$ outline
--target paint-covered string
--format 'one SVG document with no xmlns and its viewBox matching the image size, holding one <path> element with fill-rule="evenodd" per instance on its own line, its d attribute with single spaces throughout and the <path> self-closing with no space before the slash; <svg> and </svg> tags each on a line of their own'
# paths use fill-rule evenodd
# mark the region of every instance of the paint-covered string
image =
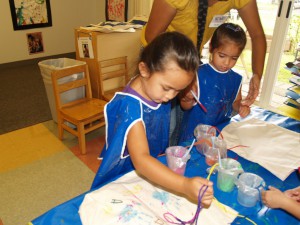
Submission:
<svg viewBox="0 0 300 225">
<path fill-rule="evenodd" d="M 196 101 L 201 108 L 206 114 L 207 112 L 207 110 L 204 105 L 200 102 L 195 93 L 191 90 L 192 91 L 190 91 Z"/>
<path fill-rule="evenodd" d="M 217 132 L 218 130 L 219 134 L 219 135 L 223 140 L 224 138 L 221 131 L 219 130 L 221 129 L 219 129 L 215 126 L 211 126 L 207 131 L 207 133 L 208 135 L 213 128 L 216 129 Z"/>
<path fill-rule="evenodd" d="M 204 195 L 207 190 L 208 186 L 204 185 L 203 184 L 199 191 L 198 196 L 198 203 L 196 212 L 194 216 L 191 220 L 187 221 L 184 221 L 180 219 L 174 215 L 169 212 L 165 213 L 164 212 L 164 217 L 166 221 L 172 224 L 180 225 L 197 224 L 199 215 L 201 210 L 203 207 L 201 206 L 201 202 Z M 175 221 L 175 222 L 173 221 L 174 219 Z M 203 193 L 202 191 L 203 189 Z"/>
<path fill-rule="evenodd" d="M 199 191 L 198 196 L 198 203 L 196 212 L 194 217 L 189 221 L 183 221 L 177 217 L 172 214 L 168 212 L 164 214 L 164 217 L 169 223 L 174 224 L 180 225 L 193 224 L 195 221 L 197 225 L 199 215 L 202 208 L 201 203 L 202 199 L 204 195 L 207 190 L 208 186 L 204 186 L 204 184 Z M 215 168 L 218 164 L 217 162 L 211 169 L 207 178 L 207 180 L 209 180 L 211 175 Z M 168 216 L 172 217 L 172 219 L 174 219 L 178 222 L 174 222 L 174 221 L 169 219 Z M 203 189 L 204 187 L 204 190 L 202 194 L 201 193 Z"/>
</svg>

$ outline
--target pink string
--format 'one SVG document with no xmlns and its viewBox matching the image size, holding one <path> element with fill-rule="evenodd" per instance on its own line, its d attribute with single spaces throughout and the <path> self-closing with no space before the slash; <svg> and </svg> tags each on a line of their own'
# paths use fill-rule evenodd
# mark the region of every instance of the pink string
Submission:
<svg viewBox="0 0 300 225">
<path fill-rule="evenodd" d="M 221 136 L 222 139 L 224 139 L 224 138 L 221 131 L 215 126 L 212 126 L 208 129 L 207 134 L 208 134 L 212 128 L 214 128 L 218 131 L 220 136 Z"/>
<path fill-rule="evenodd" d="M 194 216 L 191 220 L 187 221 L 183 221 L 174 215 L 169 212 L 165 213 L 164 212 L 164 217 L 166 221 L 172 224 L 182 225 L 191 224 L 197 224 L 199 215 L 203 207 L 201 206 L 201 202 L 204 195 L 207 190 L 208 186 L 204 185 L 203 184 L 199 191 L 198 196 L 198 201 L 197 208 L 196 212 Z M 202 194 L 201 193 L 201 192 L 204 187 L 204 190 Z M 176 222 L 173 221 L 175 218 Z M 169 218 L 170 217 L 172 218 Z"/>
<path fill-rule="evenodd" d="M 250 146 L 240 145 L 236 145 L 238 146 L 234 146 L 230 148 L 227 149 L 231 150 L 238 147 L 248 147 Z"/>
</svg>

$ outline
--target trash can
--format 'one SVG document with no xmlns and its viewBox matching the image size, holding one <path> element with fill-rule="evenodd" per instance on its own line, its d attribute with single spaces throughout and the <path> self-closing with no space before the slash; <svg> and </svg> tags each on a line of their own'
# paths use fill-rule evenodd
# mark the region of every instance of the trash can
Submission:
<svg viewBox="0 0 300 225">
<path fill-rule="evenodd" d="M 57 70 L 73 67 L 86 64 L 86 62 L 81 61 L 68 58 L 60 58 L 56 59 L 50 59 L 41 61 L 38 63 L 44 83 L 52 116 L 53 120 L 57 123 L 57 117 L 55 99 L 53 91 L 52 79 L 51 77 L 52 71 Z M 79 87 L 79 88 L 65 92 L 61 94 L 61 100 L 64 104 L 65 103 L 84 97 L 85 93 L 85 91 L 84 87 Z M 60 79 L 59 82 L 63 83 L 67 81 L 80 79 L 84 76 L 82 72 L 78 74 L 74 74 L 70 76 Z"/>
</svg>

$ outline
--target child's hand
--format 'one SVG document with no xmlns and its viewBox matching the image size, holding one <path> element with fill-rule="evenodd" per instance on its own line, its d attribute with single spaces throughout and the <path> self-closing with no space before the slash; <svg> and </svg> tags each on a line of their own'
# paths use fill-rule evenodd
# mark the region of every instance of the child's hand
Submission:
<svg viewBox="0 0 300 225">
<path fill-rule="evenodd" d="M 193 107 L 193 106 L 196 102 L 196 101 L 193 96 L 191 92 L 191 89 L 197 96 L 198 92 L 197 83 L 195 79 L 192 83 L 183 90 L 180 92 L 179 97 L 181 106 L 184 110 L 188 110 Z"/>
<path fill-rule="evenodd" d="M 264 204 L 268 207 L 273 208 L 279 208 L 281 207 L 283 202 L 287 197 L 285 194 L 278 189 L 274 187 L 270 186 L 269 185 L 269 190 L 265 191 L 262 192 L 262 200 Z"/>
<path fill-rule="evenodd" d="M 300 202 L 300 194 L 298 190 L 294 189 L 289 189 L 291 190 L 287 190 L 283 193 L 288 197 L 291 198 L 296 201 Z"/>
<path fill-rule="evenodd" d="M 239 112 L 238 112 L 241 117 L 243 118 L 249 115 L 250 111 L 250 107 L 246 105 L 240 105 L 239 110 Z"/>
<path fill-rule="evenodd" d="M 208 187 L 202 198 L 201 202 L 203 206 L 208 207 L 211 205 L 213 198 L 213 183 L 210 181 L 206 179 L 199 177 L 195 177 L 193 178 L 186 178 L 185 187 L 185 194 L 193 200 L 197 202 L 198 200 L 199 191 L 203 185 L 208 186 Z M 199 194 L 201 195 L 205 189 L 203 188 L 201 193 Z"/>
<path fill-rule="evenodd" d="M 195 79 L 194 81 L 183 90 L 181 91 L 180 95 L 181 99 L 187 102 L 191 101 L 195 102 L 195 100 L 192 94 L 191 93 L 191 89 L 197 96 L 197 84 Z"/>
</svg>

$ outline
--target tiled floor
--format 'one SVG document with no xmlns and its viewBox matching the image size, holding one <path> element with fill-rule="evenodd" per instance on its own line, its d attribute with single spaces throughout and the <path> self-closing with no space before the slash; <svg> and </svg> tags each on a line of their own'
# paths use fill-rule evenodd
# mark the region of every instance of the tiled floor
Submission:
<svg viewBox="0 0 300 225">
<path fill-rule="evenodd" d="M 99 136 L 101 137 L 96 137 L 93 139 L 87 142 L 86 146 L 87 148 L 87 153 L 84 155 L 81 154 L 79 149 L 78 145 L 75 146 L 70 148 L 70 149 L 74 154 L 76 156 L 89 167 L 92 171 L 96 173 L 100 165 L 101 161 L 97 159 L 103 146 L 104 146 L 105 140 L 104 136 Z"/>
</svg>

